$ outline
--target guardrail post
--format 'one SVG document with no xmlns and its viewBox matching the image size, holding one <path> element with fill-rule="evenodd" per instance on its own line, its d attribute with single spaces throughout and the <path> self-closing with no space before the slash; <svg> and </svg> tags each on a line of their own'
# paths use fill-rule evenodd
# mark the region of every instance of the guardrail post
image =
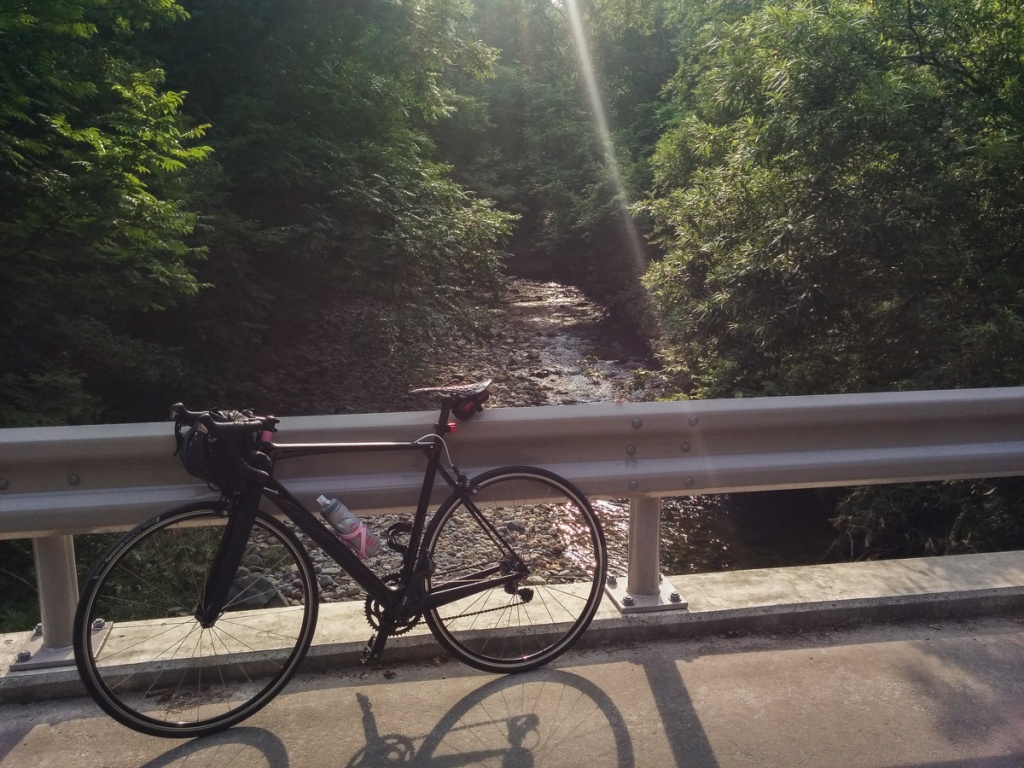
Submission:
<svg viewBox="0 0 1024 768">
<path fill-rule="evenodd" d="M 70 534 L 32 539 L 37 572 L 37 583 L 39 588 L 41 617 L 43 628 L 43 646 L 52 649 L 72 646 L 72 628 L 73 618 L 78 599 L 78 586 L 73 538 Z"/>
<path fill-rule="evenodd" d="M 687 608 L 687 603 L 669 581 L 662 578 L 659 568 L 660 556 L 660 498 L 642 496 L 630 498 L 630 515 L 628 549 L 628 566 L 627 583 L 623 586 L 614 577 L 610 578 L 606 591 L 623 613 L 641 612 L 682 608 Z"/>
<path fill-rule="evenodd" d="M 634 596 L 650 596 L 659 594 L 660 526 L 660 499 L 649 497 L 630 498 L 630 513 L 628 551 L 628 576 L 627 591 Z"/>
<path fill-rule="evenodd" d="M 11 667 L 12 671 L 71 665 L 74 661 L 72 648 L 73 638 L 73 619 L 78 597 L 78 586 L 73 539 L 72 535 L 56 535 L 32 539 L 41 616 L 41 627 L 18 654 L 17 660 Z"/>
</svg>

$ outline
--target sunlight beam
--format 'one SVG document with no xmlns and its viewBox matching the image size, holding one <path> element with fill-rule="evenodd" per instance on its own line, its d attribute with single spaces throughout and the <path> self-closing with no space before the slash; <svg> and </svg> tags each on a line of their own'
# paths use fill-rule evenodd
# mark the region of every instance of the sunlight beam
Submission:
<svg viewBox="0 0 1024 768">
<path fill-rule="evenodd" d="M 584 81 L 594 120 L 595 131 L 600 142 L 606 166 L 616 190 L 622 225 L 625 232 L 634 275 L 638 279 L 646 271 L 641 240 L 628 209 L 628 201 L 616 155 L 615 148 L 604 107 L 578 5 L 576 0 L 566 0 L 565 6 L 567 10 L 572 37 L 576 48 L 580 72 Z"/>
</svg>

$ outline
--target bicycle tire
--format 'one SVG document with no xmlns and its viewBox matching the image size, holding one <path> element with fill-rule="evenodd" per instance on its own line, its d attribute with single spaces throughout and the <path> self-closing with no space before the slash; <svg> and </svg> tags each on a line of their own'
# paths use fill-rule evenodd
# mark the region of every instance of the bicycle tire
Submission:
<svg viewBox="0 0 1024 768">
<path fill-rule="evenodd" d="M 194 616 L 227 518 L 221 505 L 201 503 L 171 510 L 147 521 L 121 537 L 100 560 L 87 581 L 73 621 L 74 651 L 77 668 L 88 693 L 107 714 L 126 726 L 147 735 L 186 738 L 216 733 L 249 717 L 275 697 L 296 671 L 311 644 L 318 612 L 318 588 L 309 556 L 288 527 L 262 511 L 258 512 L 226 608 L 212 627 L 203 628 Z"/>
<path fill-rule="evenodd" d="M 426 584 L 429 592 L 470 581 L 470 573 L 496 567 L 506 572 L 514 558 L 500 547 L 510 547 L 529 569 L 528 576 L 509 585 L 501 585 L 426 612 L 425 619 L 438 642 L 460 660 L 476 668 L 495 673 L 524 672 L 546 664 L 568 649 L 590 624 L 601 602 L 607 566 L 605 539 L 599 522 L 586 498 L 570 482 L 549 471 L 532 467 L 505 467 L 483 473 L 471 481 L 467 494 L 453 494 L 441 507 L 426 530 L 425 545 L 435 567 Z"/>
</svg>

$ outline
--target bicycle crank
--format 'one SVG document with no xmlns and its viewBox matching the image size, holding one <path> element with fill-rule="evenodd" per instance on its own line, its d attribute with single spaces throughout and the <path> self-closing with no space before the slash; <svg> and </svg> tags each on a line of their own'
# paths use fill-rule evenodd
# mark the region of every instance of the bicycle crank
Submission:
<svg viewBox="0 0 1024 768">
<path fill-rule="evenodd" d="M 367 597 L 364 608 L 367 620 L 371 627 L 378 633 L 386 629 L 387 634 L 393 636 L 401 635 L 411 631 L 420 621 L 423 615 L 417 614 L 401 622 L 390 622 L 387 618 L 385 608 L 375 599 Z"/>
<path fill-rule="evenodd" d="M 378 635 L 382 631 L 391 636 L 396 636 L 404 634 L 410 631 L 421 621 L 423 615 L 417 614 L 400 621 L 394 621 L 386 615 L 386 609 L 377 599 L 367 596 L 364 606 L 364 611 L 368 622 Z M 381 580 L 386 584 L 398 584 L 400 580 L 400 573 L 388 573 Z"/>
</svg>

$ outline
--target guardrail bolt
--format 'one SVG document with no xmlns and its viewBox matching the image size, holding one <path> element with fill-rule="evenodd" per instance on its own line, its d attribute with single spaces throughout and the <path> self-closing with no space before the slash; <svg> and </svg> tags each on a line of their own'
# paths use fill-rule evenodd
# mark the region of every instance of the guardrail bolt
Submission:
<svg viewBox="0 0 1024 768">
<path fill-rule="evenodd" d="M 626 453 L 630 456 L 631 456 L 635 455 L 636 451 L 636 447 L 632 445 L 628 445 L 626 448 Z"/>
<path fill-rule="evenodd" d="M 17 662 L 26 662 L 30 660 L 32 655 L 30 651 L 26 650 L 22 650 L 18 652 L 17 658 Z"/>
<path fill-rule="evenodd" d="M 638 429 L 642 427 L 643 422 L 641 418 L 636 418 L 632 420 L 632 425 L 634 429 Z"/>
<path fill-rule="evenodd" d="M 613 574 L 609 574 L 606 581 L 608 586 L 613 588 L 617 586 L 617 577 Z"/>
<path fill-rule="evenodd" d="M 7 490 L 9 487 L 9 483 L 8 479 L 4 478 L 0 478 L 0 490 Z"/>
<path fill-rule="evenodd" d="M 102 630 L 105 626 L 105 620 L 102 618 L 96 618 L 92 623 L 92 627 L 93 631 L 97 631 Z"/>
<path fill-rule="evenodd" d="M 686 477 L 684 481 L 684 484 L 686 488 L 691 488 L 694 484 L 694 478 L 690 477 Z"/>
<path fill-rule="evenodd" d="M 681 595 L 676 591 L 672 591 L 669 596 L 670 601 L 674 603 L 678 603 L 682 601 Z"/>
<path fill-rule="evenodd" d="M 634 479 L 635 480 L 630 480 L 628 485 L 630 490 L 637 490 L 639 487 L 639 481 Z"/>
<path fill-rule="evenodd" d="M 696 416 L 691 416 L 689 419 L 689 424 L 692 428 L 697 426 L 699 422 L 699 418 Z"/>
<path fill-rule="evenodd" d="M 81 480 L 79 476 L 75 474 L 68 475 L 68 484 L 71 486 L 77 486 L 80 484 Z"/>
<path fill-rule="evenodd" d="M 41 636 L 43 632 L 43 627 L 41 623 L 37 623 L 34 628 L 33 635 L 37 637 Z"/>
<path fill-rule="evenodd" d="M 689 443 L 685 442 L 681 444 L 680 448 L 681 452 L 686 453 L 688 453 L 691 449 L 691 447 Z"/>
<path fill-rule="evenodd" d="M 631 607 L 635 605 L 635 601 L 633 597 L 629 595 L 625 595 L 622 600 L 622 604 L 627 607 Z"/>
</svg>

